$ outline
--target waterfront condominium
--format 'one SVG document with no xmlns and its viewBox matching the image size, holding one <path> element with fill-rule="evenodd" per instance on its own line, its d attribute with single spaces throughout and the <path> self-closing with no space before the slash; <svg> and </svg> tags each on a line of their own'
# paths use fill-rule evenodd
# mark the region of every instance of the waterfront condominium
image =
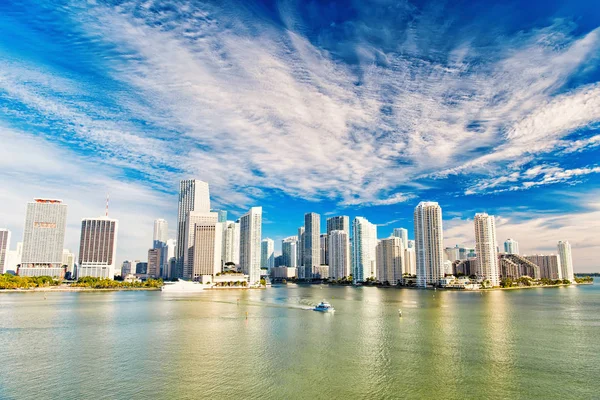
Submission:
<svg viewBox="0 0 600 400">
<path fill-rule="evenodd" d="M 305 227 L 303 226 L 298 228 L 298 237 L 297 254 L 297 258 L 298 278 L 304 278 L 304 249 L 305 231 Z"/>
<path fill-rule="evenodd" d="M 353 221 L 352 267 L 353 283 L 363 282 L 370 278 L 376 278 L 376 257 L 377 235 L 377 225 L 370 223 L 365 217 L 356 217 Z"/>
<path fill-rule="evenodd" d="M 223 263 L 228 265 L 234 264 L 235 266 L 239 265 L 240 241 L 240 226 L 239 222 L 227 221 L 225 224 L 223 242 Z"/>
<path fill-rule="evenodd" d="M 377 280 L 382 283 L 389 284 L 393 286 L 397 285 L 402 280 L 402 276 L 405 271 L 404 260 L 404 243 L 401 237 L 392 236 L 392 237 L 380 240 L 377 245 L 376 251 L 377 255 L 376 259 L 377 271 Z"/>
<path fill-rule="evenodd" d="M 559 256 L 554 254 L 549 255 L 538 255 L 524 256 L 525 259 L 530 261 L 539 267 L 540 273 L 540 277 L 555 280 L 559 279 L 563 280 L 560 261 Z"/>
<path fill-rule="evenodd" d="M 519 245 L 517 241 L 513 239 L 509 238 L 504 243 L 504 251 L 506 254 L 510 254 L 519 255 Z"/>
<path fill-rule="evenodd" d="M 244 274 L 248 275 L 250 285 L 258 285 L 260 282 L 261 256 L 262 213 L 262 207 L 252 207 L 248 212 L 240 218 L 240 266 Z"/>
<path fill-rule="evenodd" d="M 172 277 L 183 277 L 184 259 L 184 254 L 187 248 L 185 239 L 186 229 L 186 221 L 189 212 L 193 211 L 210 213 L 210 205 L 209 186 L 207 182 L 191 179 L 193 180 L 184 180 L 180 181 L 180 185 L 178 209 L 178 220 L 176 250 L 176 266 L 175 271 L 172 271 Z"/>
<path fill-rule="evenodd" d="M 304 249 L 304 279 L 311 279 L 312 275 L 313 267 L 318 267 L 321 265 L 320 254 L 320 215 L 316 213 L 306 213 L 305 218 Z"/>
<path fill-rule="evenodd" d="M 474 219 L 474 223 L 476 246 L 476 251 L 478 267 L 480 276 L 489 281 L 492 286 L 500 286 L 499 275 L 498 255 L 495 222 L 495 217 L 484 213 L 477 213 Z"/>
<path fill-rule="evenodd" d="M 329 255 L 329 274 L 330 278 L 338 280 L 350 276 L 349 245 L 348 233 L 344 230 L 333 230 L 329 232 L 329 241 L 328 245 Z"/>
<path fill-rule="evenodd" d="M 326 234 L 320 234 L 320 257 L 321 265 L 327 265 L 329 264 L 328 255 L 328 235 Z"/>
<path fill-rule="evenodd" d="M 115 272 L 117 240 L 118 226 L 118 220 L 105 217 L 99 217 L 97 218 L 86 218 L 82 219 L 78 262 L 77 271 L 77 278 L 88 277 L 93 277 L 109 279 L 113 279 Z"/>
<path fill-rule="evenodd" d="M 274 241 L 269 238 L 264 238 L 261 243 L 261 268 L 266 269 L 270 272 L 274 265 L 274 259 L 275 261 L 274 252 Z"/>
<path fill-rule="evenodd" d="M 298 248 L 298 236 L 290 236 L 282 240 L 282 266 L 293 268 L 297 267 L 297 262 L 298 258 L 297 254 Z"/>
<path fill-rule="evenodd" d="M 416 264 L 417 286 L 422 287 L 429 285 L 437 285 L 440 279 L 444 277 L 444 267 L 443 269 L 444 258 L 442 212 L 441 208 L 437 202 L 422 202 L 415 208 L 414 215 L 414 223 Z"/>
<path fill-rule="evenodd" d="M 201 275 L 212 275 L 219 271 L 216 266 L 221 264 L 222 242 L 222 224 L 218 222 L 218 213 L 207 211 L 190 211 L 187 215 L 185 226 L 183 264 L 183 272 L 182 277 L 185 279 L 196 280 L 200 279 Z M 196 241 L 196 234 L 200 233 L 201 235 Z"/>
<path fill-rule="evenodd" d="M 10 249 L 10 245 L 11 233 L 8 229 L 0 229 L 0 274 L 6 273 L 7 269 L 8 253 Z"/>
<path fill-rule="evenodd" d="M 17 273 L 22 276 L 50 276 L 58 278 L 64 277 L 64 268 L 62 268 L 62 256 L 64 245 L 67 211 L 67 206 L 61 200 L 37 198 L 27 204 L 26 216 L 24 229 L 21 265 Z"/>
<path fill-rule="evenodd" d="M 558 241 L 558 250 L 560 261 L 562 279 L 565 279 L 574 282 L 574 274 L 571 247 L 570 243 L 567 241 Z"/>
<path fill-rule="evenodd" d="M 168 239 L 168 222 L 164 219 L 158 219 L 154 221 L 153 242 L 153 248 L 159 248 L 163 247 L 166 243 Z"/>
<path fill-rule="evenodd" d="M 392 236 L 400 238 L 402 240 L 404 249 L 408 248 L 408 233 L 407 229 L 403 228 L 394 228 Z"/>
<path fill-rule="evenodd" d="M 347 254 L 344 258 L 346 263 L 347 263 L 344 267 L 344 275 L 341 275 L 347 277 L 351 275 L 352 263 L 350 240 L 350 224 L 348 216 L 334 216 L 327 219 L 327 235 L 330 236 L 332 231 L 338 230 L 346 232 L 346 238 L 347 242 L 346 244 Z M 331 264 L 329 256 L 331 245 L 329 245 L 328 252 L 328 263 Z M 332 238 L 328 238 L 330 244 L 331 239 Z"/>
<path fill-rule="evenodd" d="M 161 258 L 162 248 L 153 248 L 148 250 L 147 263 L 148 263 L 147 272 L 148 277 L 152 278 L 156 278 L 160 277 L 160 266 L 162 261 Z"/>
</svg>

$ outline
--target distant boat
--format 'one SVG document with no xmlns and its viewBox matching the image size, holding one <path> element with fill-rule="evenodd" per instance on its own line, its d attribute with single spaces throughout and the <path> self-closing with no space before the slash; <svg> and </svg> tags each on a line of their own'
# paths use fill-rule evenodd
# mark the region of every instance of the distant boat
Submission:
<svg viewBox="0 0 600 400">
<path fill-rule="evenodd" d="M 161 287 L 161 291 L 169 293 L 191 293 L 200 292 L 204 290 L 203 284 L 197 282 L 187 281 L 180 279 L 175 282 L 165 282 L 163 286 Z"/>
<path fill-rule="evenodd" d="M 333 306 L 327 302 L 325 301 L 323 301 L 317 305 L 313 310 L 315 311 L 324 312 L 334 312 L 335 310 Z"/>
</svg>

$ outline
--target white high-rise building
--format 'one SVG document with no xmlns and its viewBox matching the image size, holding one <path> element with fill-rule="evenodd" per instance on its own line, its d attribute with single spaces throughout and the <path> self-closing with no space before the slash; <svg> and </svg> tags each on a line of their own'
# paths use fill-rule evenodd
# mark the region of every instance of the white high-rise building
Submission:
<svg viewBox="0 0 600 400">
<path fill-rule="evenodd" d="M 445 259 L 448 261 L 453 262 L 457 260 L 460 260 L 460 255 L 459 250 L 461 249 L 457 246 L 453 247 L 446 247 L 444 250 Z"/>
<path fill-rule="evenodd" d="M 353 274 L 353 281 L 354 283 L 367 281 L 365 280 L 369 278 L 376 278 L 376 257 L 377 235 L 377 225 L 370 223 L 365 217 L 356 217 L 353 222 L 352 264 Z"/>
<path fill-rule="evenodd" d="M 161 261 L 160 259 L 161 267 L 160 274 L 162 278 L 166 279 L 172 276 L 171 269 L 172 262 L 175 258 L 176 240 L 174 239 L 167 239 L 166 244 L 161 249 Z"/>
<path fill-rule="evenodd" d="M 402 240 L 404 249 L 408 248 L 408 241 L 409 241 L 408 237 L 408 233 L 407 229 L 403 228 L 394 228 L 393 233 L 392 235 L 401 239 Z"/>
<path fill-rule="evenodd" d="M 223 261 L 224 265 L 228 263 L 233 263 L 236 267 L 240 262 L 240 226 L 239 222 L 227 221 L 225 224 L 223 244 Z"/>
<path fill-rule="evenodd" d="M 306 213 L 305 216 L 304 251 L 304 268 L 305 272 L 304 275 L 305 279 L 311 279 L 313 274 L 313 267 L 317 267 L 321 265 L 320 252 L 320 215 L 316 213 Z"/>
<path fill-rule="evenodd" d="M 176 267 L 172 277 L 183 277 L 184 261 L 184 254 L 187 250 L 185 238 L 186 232 L 186 222 L 189 212 L 193 211 L 206 213 L 210 213 L 210 205 L 209 186 L 207 182 L 193 180 L 184 180 L 180 181 L 180 185 L 178 209 L 178 218 L 176 254 Z"/>
<path fill-rule="evenodd" d="M 118 225 L 118 220 L 105 217 L 100 217 L 98 218 L 88 218 L 82 219 L 79 253 L 77 271 L 77 278 L 88 277 L 113 279 L 115 272 L 117 241 Z"/>
<path fill-rule="evenodd" d="M 62 253 L 64 246 L 65 230 L 66 226 L 67 206 L 61 200 L 37 198 L 27 204 L 27 208 L 23 239 L 23 250 L 21 264 L 18 273 L 22 276 L 50 276 L 60 278 L 64 277 L 64 268 L 62 268 Z"/>
<path fill-rule="evenodd" d="M 207 256 L 201 253 L 214 251 L 215 239 L 221 247 L 222 233 L 222 227 L 218 220 L 218 213 L 207 211 L 202 212 L 198 211 L 189 211 L 185 223 L 184 247 L 185 251 L 183 255 L 183 279 L 194 279 L 200 277 L 195 272 L 195 255 L 199 254 L 203 261 L 207 262 L 205 257 L 209 257 L 209 259 L 214 261 L 216 255 L 212 255 Z M 197 243 L 195 237 L 197 231 L 196 226 L 213 227 L 203 236 L 204 242 L 199 242 L 200 246 L 196 247 Z M 217 255 L 218 261 L 220 266 L 222 248 L 219 247 Z M 212 236 L 210 232 L 216 228 L 214 227 L 219 227 L 221 231 Z M 203 267 L 198 267 L 204 271 L 207 269 Z"/>
<path fill-rule="evenodd" d="M 444 258 L 442 212 L 441 208 L 437 202 L 422 202 L 415 208 L 414 215 L 414 223 L 415 241 L 417 286 L 422 287 L 429 285 L 437 285 L 440 279 L 444 277 Z"/>
<path fill-rule="evenodd" d="M 249 276 L 249 285 L 256 285 L 260 283 L 261 251 L 262 219 L 262 207 L 252 207 L 247 214 L 243 215 L 240 219 L 240 265 L 243 272 Z"/>
<path fill-rule="evenodd" d="M 344 230 L 334 230 L 329 232 L 329 274 L 332 279 L 338 280 L 350 276 L 349 245 L 348 233 Z"/>
<path fill-rule="evenodd" d="M 200 280 L 203 275 L 215 275 L 221 271 L 222 238 L 223 230 L 223 223 L 218 222 L 218 213 L 209 213 L 214 215 L 214 219 L 210 221 L 205 220 L 194 223 L 194 240 L 193 251 L 189 254 L 192 258 L 192 268 L 191 279 L 195 281 Z M 191 211 L 190 215 L 195 213 Z"/>
<path fill-rule="evenodd" d="M 264 238 L 261 243 L 261 268 L 266 269 L 270 272 L 274 265 L 274 241 L 269 238 Z"/>
<path fill-rule="evenodd" d="M 416 258 L 415 247 L 413 246 L 414 247 L 409 247 L 405 249 L 404 253 L 404 257 L 405 273 L 407 273 L 413 276 L 416 275 Z"/>
<path fill-rule="evenodd" d="M 154 221 L 153 242 L 153 248 L 159 248 L 163 247 L 166 243 L 168 239 L 168 222 L 164 219 L 158 219 Z"/>
<path fill-rule="evenodd" d="M 352 274 L 352 262 L 350 240 L 350 224 L 348 216 L 335 216 L 327 219 L 327 232 L 328 236 L 332 234 L 330 233 L 335 230 L 342 231 L 346 232 L 346 238 L 347 242 L 345 246 L 347 250 L 347 254 L 344 258 L 347 265 L 343 267 L 344 273 L 342 277 L 346 276 L 347 277 Z M 329 256 L 329 248 L 328 251 L 328 263 L 331 264 Z M 331 242 L 331 238 L 328 238 L 329 242 Z M 331 267 L 330 269 L 330 275 L 331 273 Z"/>
<path fill-rule="evenodd" d="M 282 240 L 282 258 L 283 256 L 282 266 L 290 267 L 293 268 L 297 266 L 298 254 L 297 256 L 298 246 L 298 236 L 292 236 L 286 238 Z"/>
<path fill-rule="evenodd" d="M 23 243 L 18 241 L 17 245 L 16 250 L 11 250 L 7 252 L 5 267 L 4 273 L 10 272 L 8 273 L 16 274 L 18 268 L 17 266 L 21 264 L 22 255 L 23 247 Z"/>
<path fill-rule="evenodd" d="M 392 237 L 380 240 L 377 246 L 377 256 L 376 260 L 377 268 L 377 280 L 383 283 L 388 283 L 393 286 L 402 281 L 402 276 L 405 271 L 404 262 L 404 243 L 401 237 L 392 236 Z"/>
<path fill-rule="evenodd" d="M 10 245 L 11 233 L 8 229 L 4 229 L 0 228 L 0 274 L 4 274 L 7 270 L 8 254 L 10 250 Z"/>
<path fill-rule="evenodd" d="M 499 273 L 499 268 L 498 251 L 496 235 L 495 218 L 485 213 L 477 213 L 474 219 L 474 223 L 477 261 L 479 270 L 479 275 L 485 279 L 489 280 L 492 286 L 499 286 L 500 282 Z"/>
<path fill-rule="evenodd" d="M 71 273 L 72 277 L 74 277 L 75 272 L 74 268 L 75 264 L 75 255 L 71 251 L 67 249 L 63 249 L 62 265 L 67 266 L 67 270 L 66 271 Z"/>
<path fill-rule="evenodd" d="M 562 278 L 570 281 L 574 284 L 574 273 L 572 257 L 571 246 L 568 241 L 558 241 L 558 251 L 560 260 L 561 274 Z"/>
<path fill-rule="evenodd" d="M 504 243 L 504 250 L 506 254 L 512 254 L 519 255 L 519 245 L 517 241 L 509 238 Z"/>
</svg>

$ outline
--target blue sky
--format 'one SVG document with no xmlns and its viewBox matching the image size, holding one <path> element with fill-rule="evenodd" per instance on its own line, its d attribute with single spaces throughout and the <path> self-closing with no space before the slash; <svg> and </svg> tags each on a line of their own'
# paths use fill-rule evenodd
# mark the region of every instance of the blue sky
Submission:
<svg viewBox="0 0 600 400">
<path fill-rule="evenodd" d="M 209 2 L 165 1 L 31 1 L 0 2 L 0 167 L 3 171 L 0 222 L 21 237 L 26 201 L 39 196 L 61 197 L 69 206 L 68 248 L 76 250 L 80 218 L 103 214 L 105 195 L 110 191 L 112 216 L 120 219 L 119 259 L 143 259 L 151 240 L 153 218 L 165 217 L 175 227 L 177 180 L 193 177 L 210 182 L 214 207 L 227 209 L 234 218 L 255 204 L 265 208 L 263 235 L 278 239 L 294 234 L 307 211 L 330 215 L 364 216 L 380 226 L 379 237 L 387 237 L 394 227 L 412 228 L 412 210 L 420 200 L 436 200 L 443 206 L 446 245 L 473 243 L 472 216 L 483 210 L 498 216 L 498 240 L 515 237 L 524 252 L 555 252 L 557 240 L 569 240 L 573 244 L 576 271 L 596 270 L 600 239 L 600 8 L 592 1 L 473 2 L 469 1 L 354 1 Z"/>
</svg>

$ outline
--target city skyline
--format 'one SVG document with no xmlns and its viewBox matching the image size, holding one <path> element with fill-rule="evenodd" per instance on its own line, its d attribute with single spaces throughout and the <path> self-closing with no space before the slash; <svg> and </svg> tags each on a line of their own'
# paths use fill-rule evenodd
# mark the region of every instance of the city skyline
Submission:
<svg viewBox="0 0 600 400">
<path fill-rule="evenodd" d="M 28 0 L 0 5 L 0 25 L 5 33 L 0 50 L 0 99 L 4 112 L 0 119 L 2 182 L 0 226 L 11 231 L 11 251 L 22 239 L 26 203 L 35 197 L 60 198 L 68 205 L 65 248 L 77 251 L 82 218 L 103 214 L 106 193 L 111 193 L 110 217 L 120 220 L 117 261 L 144 259 L 152 241 L 152 222 L 161 217 L 169 223 L 169 238 L 176 239 L 178 180 L 195 178 L 211 183 L 212 209 L 229 211 L 229 220 L 236 220 L 254 205 L 263 207 L 263 236 L 274 239 L 276 254 L 281 252 L 281 239 L 295 234 L 308 211 L 321 215 L 321 229 L 330 215 L 362 216 L 378 226 L 379 238 L 387 238 L 394 228 L 404 227 L 413 238 L 412 210 L 421 200 L 438 202 L 443 209 L 444 246 L 476 246 L 472 233 L 475 213 L 494 214 L 499 246 L 510 237 L 518 242 L 520 254 L 556 254 L 558 240 L 570 241 L 575 272 L 597 272 L 600 239 L 587 232 L 600 231 L 599 176 L 600 142 L 600 91 L 598 6 L 586 1 L 559 1 L 545 7 L 511 5 L 493 1 L 487 11 L 474 4 L 432 2 L 380 4 L 386 12 L 375 14 L 367 4 L 351 3 L 279 6 L 260 2 L 233 2 L 226 9 L 217 2 L 190 5 L 187 11 L 156 5 L 145 9 L 136 0 L 118 8 L 113 4 L 38 2 Z M 45 21 L 53 21 L 53 29 L 46 29 Z"/>
</svg>

